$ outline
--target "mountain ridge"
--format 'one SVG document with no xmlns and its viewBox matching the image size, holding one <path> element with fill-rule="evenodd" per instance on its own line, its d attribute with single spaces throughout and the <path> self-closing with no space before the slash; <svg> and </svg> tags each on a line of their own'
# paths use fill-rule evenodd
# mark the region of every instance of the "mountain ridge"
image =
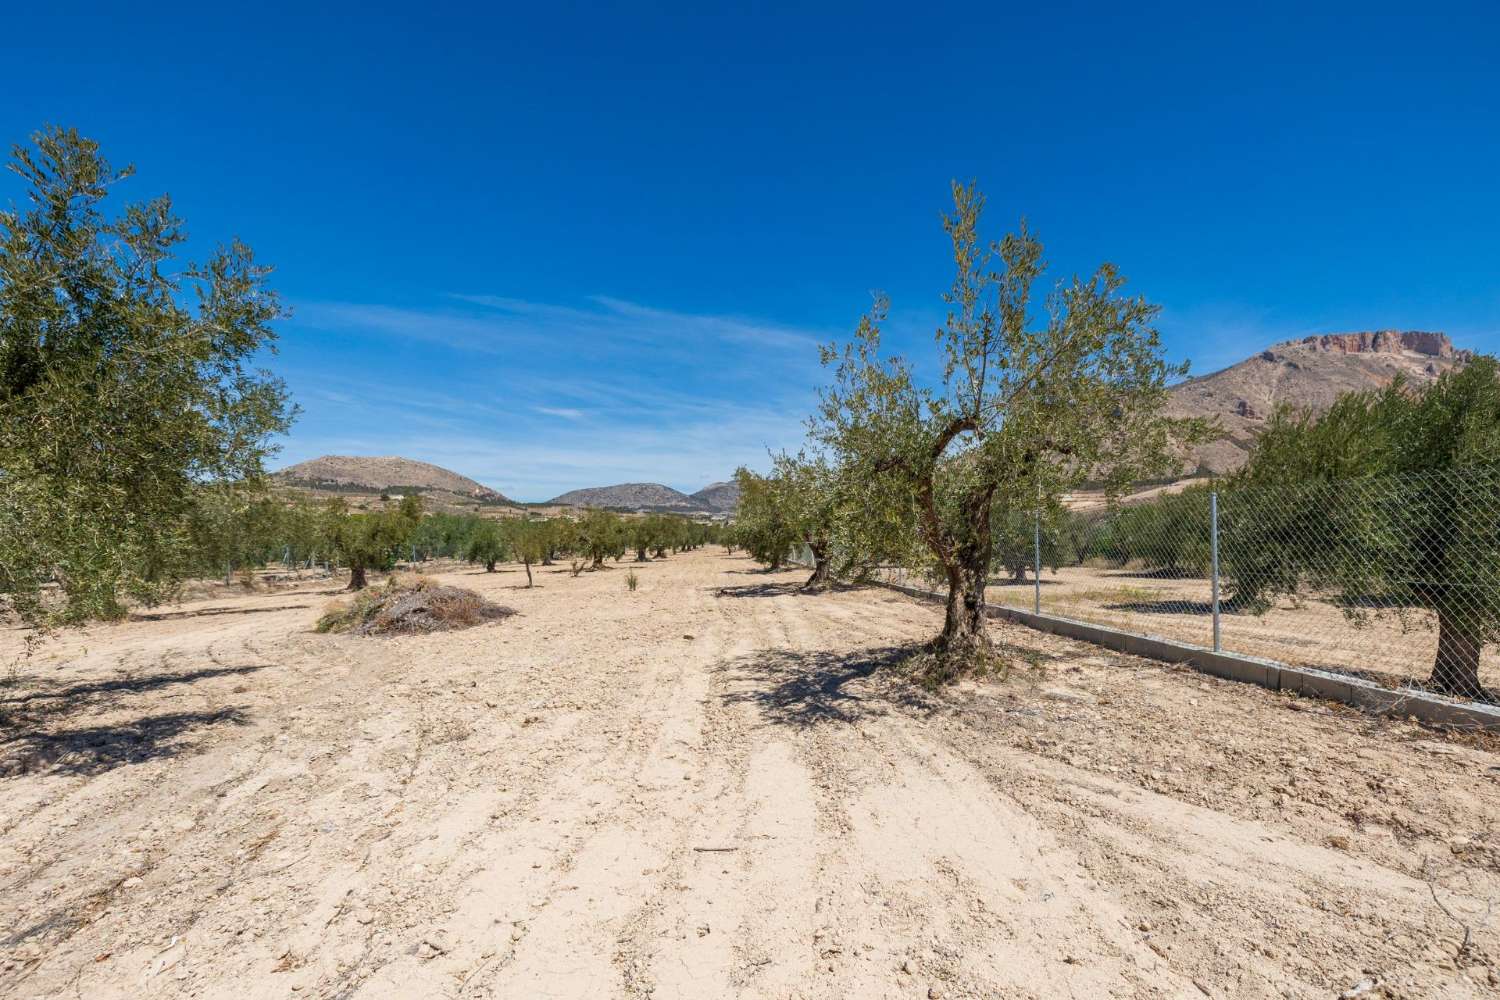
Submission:
<svg viewBox="0 0 1500 1000">
<path fill-rule="evenodd" d="M 732 513 L 737 507 L 741 492 L 737 483 L 731 480 L 711 483 L 689 496 L 721 513 Z"/>
<path fill-rule="evenodd" d="M 392 493 L 445 494 L 469 503 L 515 506 L 515 502 L 501 493 L 474 480 L 432 463 L 396 456 L 326 455 L 289 466 L 272 473 L 273 480 L 284 485 L 308 490 L 341 493 Z"/>
<path fill-rule="evenodd" d="M 571 490 L 553 498 L 547 503 L 555 505 L 664 512 L 693 513 L 717 512 L 696 497 L 659 483 L 633 482 Z"/>
<path fill-rule="evenodd" d="M 1447 334 L 1431 331 L 1378 330 L 1313 335 L 1280 342 L 1225 368 L 1186 380 L 1170 389 L 1165 411 L 1172 416 L 1217 418 L 1224 432 L 1219 438 L 1188 451 L 1186 471 L 1224 474 L 1243 466 L 1260 431 L 1277 406 L 1285 404 L 1322 412 L 1345 392 L 1379 389 L 1402 375 L 1415 385 L 1427 385 L 1444 372 L 1463 366 L 1474 354 L 1454 347 Z"/>
</svg>

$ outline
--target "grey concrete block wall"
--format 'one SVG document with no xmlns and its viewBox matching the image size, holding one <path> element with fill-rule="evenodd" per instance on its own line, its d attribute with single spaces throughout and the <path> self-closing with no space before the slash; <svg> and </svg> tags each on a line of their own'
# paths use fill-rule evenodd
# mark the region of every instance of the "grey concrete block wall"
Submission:
<svg viewBox="0 0 1500 1000">
<path fill-rule="evenodd" d="M 1215 676 L 1306 696 L 1334 700 L 1378 713 L 1412 717 L 1428 723 L 1467 728 L 1500 729 L 1500 707 L 1451 700 L 1415 690 L 1386 688 L 1361 678 L 1309 668 L 1300 668 L 1260 658 L 1213 650 L 1160 637 L 1135 634 L 1105 626 L 998 605 L 987 605 L 987 614 L 1048 633 L 1076 639 L 1139 656 L 1186 665 Z M 925 600 L 941 600 L 937 592 L 899 584 L 885 584 L 888 588 Z"/>
</svg>

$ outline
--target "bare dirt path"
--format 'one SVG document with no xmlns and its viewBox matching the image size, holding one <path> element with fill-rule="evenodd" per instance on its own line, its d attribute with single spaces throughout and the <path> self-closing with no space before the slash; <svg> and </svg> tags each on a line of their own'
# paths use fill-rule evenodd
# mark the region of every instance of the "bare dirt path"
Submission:
<svg viewBox="0 0 1500 1000">
<path fill-rule="evenodd" d="M 697 552 L 638 567 L 640 590 L 626 591 L 623 568 L 579 577 L 547 570 L 529 591 L 520 572 L 445 574 L 519 610 L 517 617 L 462 633 L 382 640 L 313 635 L 328 585 L 197 602 L 50 646 L 0 693 L 0 995 L 7 997 L 1334 997 L 1495 996 L 1500 902 L 1500 757 L 1491 746 L 1022 632 L 1010 676 L 930 695 L 901 680 L 894 663 L 936 627 L 936 609 L 880 589 L 797 595 L 798 573 L 760 574 L 747 559 Z"/>
</svg>

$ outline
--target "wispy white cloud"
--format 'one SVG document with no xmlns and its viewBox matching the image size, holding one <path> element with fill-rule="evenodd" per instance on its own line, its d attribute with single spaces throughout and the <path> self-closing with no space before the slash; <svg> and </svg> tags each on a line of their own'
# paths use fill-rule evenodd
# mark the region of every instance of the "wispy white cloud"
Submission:
<svg viewBox="0 0 1500 1000">
<path fill-rule="evenodd" d="M 706 336 L 719 340 L 757 346 L 766 346 L 814 352 L 822 339 L 809 332 L 779 325 L 735 317 L 696 315 L 657 309 L 605 296 L 595 296 L 593 300 L 620 318 L 624 325 L 634 325 L 641 330 L 696 337 Z"/>
<path fill-rule="evenodd" d="M 687 313 L 651 307 L 608 296 L 593 296 L 587 309 L 486 294 L 454 294 L 446 297 L 454 306 L 415 308 L 348 302 L 298 302 L 295 312 L 296 323 L 314 329 L 416 340 L 465 351 L 492 354 L 510 353 L 522 348 L 552 354 L 586 352 L 587 356 L 604 357 L 643 349 L 652 354 L 687 359 L 721 355 L 723 348 L 753 349 L 763 364 L 799 363 L 816 355 L 816 347 L 828 334 L 744 317 Z"/>
<path fill-rule="evenodd" d="M 568 420 L 582 420 L 587 415 L 581 410 L 573 408 L 538 406 L 533 409 L 539 413 Z"/>
<path fill-rule="evenodd" d="M 624 481 L 660 481 L 688 491 L 727 477 L 739 463 L 764 468 L 769 450 L 797 446 L 820 376 L 814 331 L 738 317 L 673 312 L 602 297 L 576 307 L 489 296 L 461 296 L 437 307 L 416 309 L 375 304 L 317 303 L 300 305 L 286 337 L 285 369 L 294 393 L 307 409 L 281 455 L 289 463 L 327 453 L 402 454 L 448 467 L 520 499 L 543 500 L 577 487 Z M 351 352 L 346 338 L 364 336 L 393 342 Z M 450 350 L 402 351 L 399 341 L 439 345 Z"/>
<path fill-rule="evenodd" d="M 340 302 L 296 303 L 294 314 L 294 324 L 315 329 L 416 340 L 468 351 L 499 353 L 506 349 L 505 338 L 515 332 L 505 330 L 484 319 L 451 311 L 401 308 L 383 305 Z"/>
<path fill-rule="evenodd" d="M 294 435 L 282 458 L 288 464 L 327 453 L 400 454 L 451 468 L 521 500 L 545 500 L 577 487 L 631 481 L 660 481 L 688 493 L 726 477 L 740 464 L 763 470 L 769 465 L 768 451 L 794 446 L 802 439 L 801 413 L 744 410 L 720 420 L 673 423 L 658 427 L 624 425 L 548 435 L 493 434 L 480 427 L 432 427 L 404 422 L 382 427 L 356 415 L 342 427 L 304 440 Z"/>
</svg>

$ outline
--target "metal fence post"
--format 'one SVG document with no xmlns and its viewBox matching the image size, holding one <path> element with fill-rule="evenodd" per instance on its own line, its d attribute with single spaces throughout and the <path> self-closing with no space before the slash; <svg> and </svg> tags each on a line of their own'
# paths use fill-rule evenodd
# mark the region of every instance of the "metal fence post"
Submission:
<svg viewBox="0 0 1500 1000">
<path fill-rule="evenodd" d="M 1217 492 L 1210 492 L 1211 549 L 1212 571 L 1212 647 L 1215 652 L 1221 651 L 1220 569 L 1219 555 L 1218 499 Z"/>
<path fill-rule="evenodd" d="M 1040 510 L 1038 510 L 1035 517 L 1034 530 L 1034 613 L 1040 614 L 1040 605 L 1041 547 Z"/>
</svg>

